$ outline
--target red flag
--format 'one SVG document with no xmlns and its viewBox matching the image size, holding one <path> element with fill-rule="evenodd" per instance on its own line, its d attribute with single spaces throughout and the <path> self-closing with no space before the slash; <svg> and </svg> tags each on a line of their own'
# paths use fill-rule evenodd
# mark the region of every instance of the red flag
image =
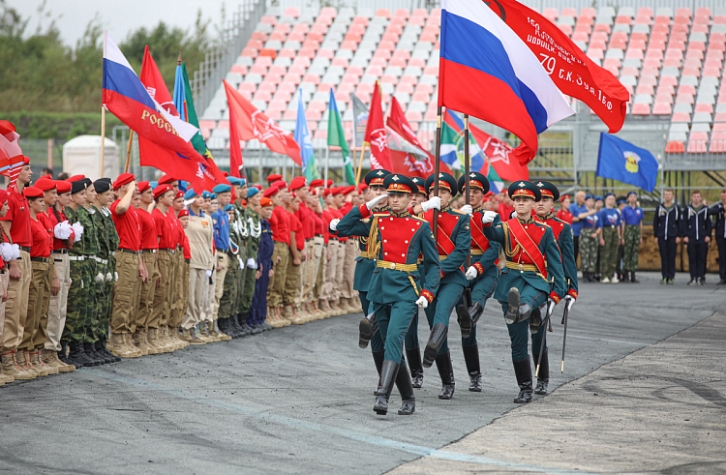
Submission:
<svg viewBox="0 0 726 475">
<path fill-rule="evenodd" d="M 402 153 L 395 151 L 391 148 L 390 152 L 392 164 L 392 172 L 405 174 L 411 176 L 427 177 L 434 172 L 435 156 L 423 147 L 410 125 L 398 101 L 394 96 L 391 103 L 390 113 L 388 118 L 386 124 L 391 130 L 412 146 L 420 150 L 423 154 L 417 155 L 409 153 Z M 440 170 L 450 174 L 451 172 L 446 163 L 440 162 Z M 420 159 L 425 155 L 426 159 Z"/>
<path fill-rule="evenodd" d="M 469 128 L 472 135 L 481 149 L 488 159 L 488 161 L 494 168 L 498 176 L 506 181 L 529 180 L 528 165 L 521 165 L 515 156 L 514 149 L 508 144 L 488 134 L 477 127 L 470 123 Z M 486 162 L 482 170 L 486 169 Z"/>
<path fill-rule="evenodd" d="M 154 167 L 177 178 L 189 181 L 194 189 L 201 190 L 210 190 L 219 183 L 228 183 L 226 179 L 213 161 L 207 160 L 198 153 L 189 142 L 183 140 L 177 140 L 178 145 L 172 148 L 168 145 L 157 142 L 139 134 L 139 152 L 141 165 Z M 179 116 L 159 69 L 146 46 L 140 76 L 141 82 L 151 97 L 170 114 L 175 117 Z"/>
<path fill-rule="evenodd" d="M 223 81 L 229 106 L 230 124 L 230 171 L 235 176 L 239 176 L 239 170 L 243 165 L 241 151 L 239 145 L 239 141 L 256 139 L 266 144 L 271 151 L 289 156 L 298 166 L 303 166 L 300 154 L 300 148 L 292 134 L 288 134 L 274 121 L 270 119 L 242 96 L 227 82 Z"/>
<path fill-rule="evenodd" d="M 371 169 L 381 169 L 391 170 L 392 165 L 388 143 L 384 123 L 384 117 L 382 109 L 380 87 L 377 81 L 373 94 L 364 137 L 364 142 L 370 146 L 371 152 Z"/>
<path fill-rule="evenodd" d="M 14 184 L 20 171 L 24 164 L 25 158 L 19 145 L 18 140 L 20 136 L 16 131 L 15 127 L 11 122 L 4 120 L 0 120 L 0 174 L 10 177 L 9 183 L 11 187 Z"/>
<path fill-rule="evenodd" d="M 621 130 L 626 114 L 626 104 L 629 100 L 629 93 L 613 74 L 593 62 L 565 33 L 539 13 L 514 0 L 498 0 L 494 2 L 486 2 L 535 54 L 555 84 L 562 92 L 587 104 L 609 128 L 610 134 Z"/>
</svg>

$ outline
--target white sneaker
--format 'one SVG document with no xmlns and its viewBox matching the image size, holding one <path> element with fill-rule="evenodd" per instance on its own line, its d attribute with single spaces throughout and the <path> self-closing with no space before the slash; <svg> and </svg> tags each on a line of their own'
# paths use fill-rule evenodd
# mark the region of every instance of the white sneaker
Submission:
<svg viewBox="0 0 726 475">
<path fill-rule="evenodd" d="M 606 277 L 601 280 L 601 283 L 610 283 L 610 279 Z"/>
<path fill-rule="evenodd" d="M 619 278 L 618 280 L 617 276 L 614 276 L 610 282 L 614 284 L 619 283 Z"/>
</svg>

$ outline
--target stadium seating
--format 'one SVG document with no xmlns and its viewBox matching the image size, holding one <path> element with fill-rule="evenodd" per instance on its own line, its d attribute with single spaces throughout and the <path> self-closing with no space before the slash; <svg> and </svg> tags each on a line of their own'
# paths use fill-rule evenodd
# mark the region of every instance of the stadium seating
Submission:
<svg viewBox="0 0 726 475">
<path fill-rule="evenodd" d="M 315 147 L 324 147 L 327 134 L 327 107 L 329 91 L 333 87 L 348 140 L 352 133 L 351 94 L 355 94 L 366 103 L 370 101 L 375 82 L 380 81 L 385 111 L 392 96 L 396 97 L 423 143 L 428 146 L 433 138 L 432 127 L 422 127 L 420 122 L 435 121 L 440 10 L 361 9 L 326 7 L 314 17 L 302 15 L 297 8 L 271 9 L 258 25 L 225 78 L 243 95 L 272 118 L 294 127 L 298 98 L 301 93 Z M 628 120 L 671 120 L 666 153 L 726 153 L 726 87 L 722 82 L 726 39 L 726 9 L 688 8 L 593 8 L 545 8 L 542 13 L 573 39 L 592 60 L 615 74 L 632 94 Z M 221 86 L 203 114 L 202 133 L 214 143 L 228 149 L 228 114 L 224 90 Z"/>
</svg>

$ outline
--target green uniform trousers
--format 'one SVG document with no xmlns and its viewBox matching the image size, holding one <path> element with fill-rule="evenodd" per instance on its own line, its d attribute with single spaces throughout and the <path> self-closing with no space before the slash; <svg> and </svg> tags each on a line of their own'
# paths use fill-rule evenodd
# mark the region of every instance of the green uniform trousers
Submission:
<svg viewBox="0 0 726 475">
<path fill-rule="evenodd" d="M 223 293 L 220 302 L 218 314 L 218 318 L 227 318 L 237 313 L 235 311 L 239 287 L 240 274 L 239 263 L 236 255 L 231 255 L 229 261 L 229 266 L 223 282 Z M 218 280 L 217 285 L 220 284 Z"/>
<path fill-rule="evenodd" d="M 600 267 L 600 273 L 602 278 L 612 278 L 615 272 L 617 265 L 617 260 L 619 241 L 617 228 L 613 226 L 602 228 L 603 234 L 604 244 L 601 248 Z"/>
<path fill-rule="evenodd" d="M 580 254 L 581 270 L 584 272 L 593 273 L 593 274 L 597 272 L 597 260 L 599 243 L 597 237 L 591 237 L 588 229 L 583 229 L 582 234 L 581 232 L 579 246 Z"/>
<path fill-rule="evenodd" d="M 90 284 L 88 262 L 85 260 L 71 260 L 79 257 L 77 256 L 70 256 L 70 273 L 71 283 L 68 294 L 66 323 L 64 327 L 61 339 L 62 343 L 79 342 L 86 342 L 85 334 L 86 318 L 88 313 L 87 306 L 89 302 L 88 295 Z"/>
<path fill-rule="evenodd" d="M 638 270 L 639 249 L 641 237 L 640 225 L 626 225 L 624 231 L 624 239 L 625 243 L 624 247 L 623 266 L 623 272 L 634 272 Z"/>
</svg>

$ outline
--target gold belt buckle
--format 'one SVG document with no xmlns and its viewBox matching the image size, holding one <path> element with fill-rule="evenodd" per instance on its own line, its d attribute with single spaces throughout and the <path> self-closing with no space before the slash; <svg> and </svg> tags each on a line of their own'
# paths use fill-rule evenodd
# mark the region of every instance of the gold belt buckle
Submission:
<svg viewBox="0 0 726 475">
<path fill-rule="evenodd" d="M 396 268 L 396 264 L 395 262 L 391 262 L 390 265 L 390 269 L 395 270 Z"/>
<path fill-rule="evenodd" d="M 518 264 L 518 268 L 521 274 L 522 272 L 523 274 L 523 269 L 524 267 L 522 263 L 520 263 Z"/>
</svg>

